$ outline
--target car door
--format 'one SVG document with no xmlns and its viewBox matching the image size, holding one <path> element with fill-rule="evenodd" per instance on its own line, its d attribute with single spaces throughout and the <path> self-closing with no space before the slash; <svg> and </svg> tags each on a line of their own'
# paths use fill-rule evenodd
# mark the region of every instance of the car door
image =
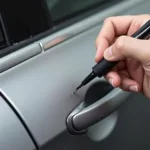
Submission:
<svg viewBox="0 0 150 150">
<path fill-rule="evenodd" d="M 6 1 L 1 2 L 1 27 L 3 40 L 0 53 L 1 57 L 0 62 L 0 94 L 11 108 L 23 126 L 29 138 L 34 145 L 33 149 L 50 150 L 48 149 L 57 150 L 62 149 L 66 150 L 85 149 L 89 150 L 94 149 L 117 149 L 127 150 L 133 149 L 138 150 L 150 148 L 149 140 L 150 136 L 149 124 L 150 102 L 143 95 L 125 92 L 119 89 L 114 89 L 103 78 L 95 80 L 80 90 L 74 96 L 72 93 L 86 75 L 91 71 L 91 67 L 95 64 L 94 57 L 96 51 L 95 46 L 95 40 L 102 26 L 104 19 L 110 16 L 120 15 L 149 13 L 149 8 L 150 2 L 147 0 L 111 0 L 107 1 L 103 0 L 74 1 L 64 0 L 51 0 L 39 1 L 41 0 L 21 1 L 15 0 L 12 2 Z"/>
</svg>

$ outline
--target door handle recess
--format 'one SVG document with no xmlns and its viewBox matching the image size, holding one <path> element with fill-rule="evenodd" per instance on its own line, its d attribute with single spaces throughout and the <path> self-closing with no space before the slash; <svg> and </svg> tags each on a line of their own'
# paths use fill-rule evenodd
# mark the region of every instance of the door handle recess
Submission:
<svg viewBox="0 0 150 150">
<path fill-rule="evenodd" d="M 85 104 L 85 102 L 83 102 L 75 109 L 72 112 L 67 118 L 66 122 L 68 130 L 69 133 L 73 135 L 78 135 L 86 133 L 88 127 L 89 127 L 95 124 L 103 119 L 108 116 L 117 109 L 118 109 L 121 104 L 130 96 L 130 94 L 129 92 L 125 92 L 120 89 L 114 89 L 108 94 L 102 98 L 98 101 L 86 107 Z"/>
</svg>

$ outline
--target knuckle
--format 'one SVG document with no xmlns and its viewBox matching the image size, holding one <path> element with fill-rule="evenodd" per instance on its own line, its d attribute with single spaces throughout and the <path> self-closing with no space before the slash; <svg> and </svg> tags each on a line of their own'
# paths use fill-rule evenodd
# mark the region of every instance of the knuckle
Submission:
<svg viewBox="0 0 150 150">
<path fill-rule="evenodd" d="M 120 51 L 123 50 L 124 50 L 125 46 L 125 41 L 124 43 L 125 39 L 125 36 L 122 36 L 118 38 L 115 43 L 115 48 Z"/>
<path fill-rule="evenodd" d="M 106 24 L 112 20 L 112 17 L 109 17 L 104 20 L 104 24 Z"/>
<path fill-rule="evenodd" d="M 112 17 L 108 17 L 104 20 L 104 24 L 111 22 L 112 22 L 117 18 L 120 16 L 110 16 Z"/>
</svg>

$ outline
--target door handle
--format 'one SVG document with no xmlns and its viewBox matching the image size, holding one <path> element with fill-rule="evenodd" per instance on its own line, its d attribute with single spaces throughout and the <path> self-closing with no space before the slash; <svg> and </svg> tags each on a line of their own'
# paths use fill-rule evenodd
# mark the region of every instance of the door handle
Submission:
<svg viewBox="0 0 150 150">
<path fill-rule="evenodd" d="M 112 112 L 116 111 L 119 107 L 130 95 L 130 93 L 129 92 L 125 92 L 120 89 L 114 89 L 102 98 L 96 102 L 86 107 L 86 106 L 85 102 L 82 102 L 79 106 L 78 104 L 77 108 L 72 111 L 67 118 L 66 123 L 67 124 L 68 132 L 73 135 L 83 134 L 86 133 L 88 127 L 89 127 L 95 124 L 111 114 Z"/>
</svg>

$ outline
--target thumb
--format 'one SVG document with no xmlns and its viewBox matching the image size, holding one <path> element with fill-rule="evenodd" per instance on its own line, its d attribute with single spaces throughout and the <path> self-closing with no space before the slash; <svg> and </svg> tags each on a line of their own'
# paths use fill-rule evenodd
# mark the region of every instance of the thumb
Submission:
<svg viewBox="0 0 150 150">
<path fill-rule="evenodd" d="M 148 61 L 149 59 L 150 61 L 150 40 L 141 40 L 126 36 L 120 36 L 113 45 L 105 50 L 104 55 L 105 59 L 112 61 L 116 61 L 123 60 L 126 58 L 132 58 L 138 60 L 143 63 Z"/>
</svg>

